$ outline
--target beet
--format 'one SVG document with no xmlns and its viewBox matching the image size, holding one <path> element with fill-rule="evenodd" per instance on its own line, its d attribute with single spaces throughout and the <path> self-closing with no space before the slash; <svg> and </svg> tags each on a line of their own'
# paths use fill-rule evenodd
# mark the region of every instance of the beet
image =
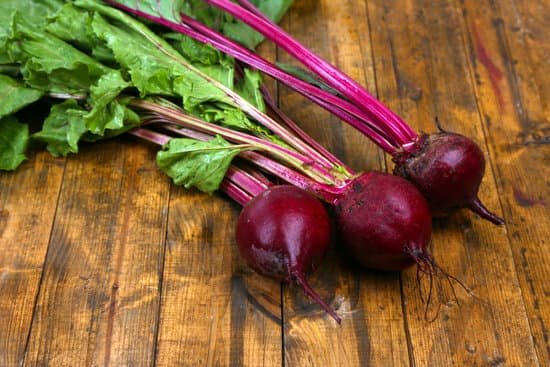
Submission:
<svg viewBox="0 0 550 367">
<path fill-rule="evenodd" d="M 339 233 L 345 245 L 350 251 L 354 258 L 369 268 L 383 270 L 401 270 L 419 262 L 419 258 L 428 256 L 426 248 L 431 236 L 431 215 L 427 202 L 413 184 L 399 177 L 377 172 L 370 172 L 358 177 L 347 192 L 336 204 L 336 214 Z"/>
<path fill-rule="evenodd" d="M 434 134 L 421 136 L 412 152 L 405 154 L 401 153 L 394 155 L 395 167 L 394 174 L 404 177 L 414 183 L 427 199 L 434 215 L 443 215 L 460 208 L 469 208 L 484 218 L 496 224 L 502 224 L 503 220 L 487 210 L 478 199 L 478 190 L 484 174 L 485 166 L 485 161 L 483 153 L 477 144 L 467 137 L 454 133 L 442 132 Z"/>
<path fill-rule="evenodd" d="M 317 199 L 305 191 L 294 186 L 282 185 L 269 188 L 251 200 L 243 209 L 238 220 L 236 231 L 236 239 L 240 253 L 250 267 L 259 273 L 286 282 L 294 282 L 300 285 L 308 296 L 312 298 L 320 305 L 340 324 L 341 320 L 335 313 L 306 282 L 305 275 L 314 272 L 320 264 L 330 244 L 332 228 L 330 218 L 323 204 Z"/>
<path fill-rule="evenodd" d="M 424 318 L 430 322 L 437 318 L 442 301 L 440 298 L 433 318 L 428 315 L 433 299 L 434 279 L 444 287 L 443 280 L 451 287 L 455 300 L 458 302 L 452 283 L 456 283 L 471 294 L 470 290 L 459 280 L 442 269 L 434 260 L 427 247 L 430 240 L 432 225 L 429 205 L 424 197 L 412 183 L 400 177 L 378 172 L 371 172 L 359 176 L 350 187 L 349 191 L 336 202 L 336 214 L 339 233 L 345 245 L 355 259 L 368 268 L 387 271 L 399 271 L 416 264 L 417 268 L 417 279 L 420 296 L 425 305 Z M 421 282 L 425 274 L 428 278 L 428 292 L 425 296 Z"/>
</svg>

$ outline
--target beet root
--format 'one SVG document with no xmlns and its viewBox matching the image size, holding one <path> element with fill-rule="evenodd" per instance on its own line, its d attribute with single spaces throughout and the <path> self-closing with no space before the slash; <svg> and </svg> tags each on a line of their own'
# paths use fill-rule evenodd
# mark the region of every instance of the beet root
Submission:
<svg viewBox="0 0 550 367">
<path fill-rule="evenodd" d="M 430 240 L 432 225 L 429 205 L 424 197 L 412 183 L 400 177 L 376 172 L 371 172 L 359 176 L 350 186 L 348 192 L 336 202 L 336 217 L 340 236 L 353 257 L 366 267 L 373 269 L 391 271 L 399 271 L 416 264 L 418 287 L 422 301 L 426 304 L 424 316 L 426 320 L 432 321 L 437 317 L 442 300 L 440 298 L 434 317 L 429 317 L 430 306 L 433 302 L 434 280 L 442 285 L 444 279 L 450 286 L 457 301 L 452 283 L 456 283 L 469 292 L 468 288 L 460 281 L 438 266 L 427 247 Z M 421 283 L 426 274 L 428 280 L 427 293 Z"/>
<path fill-rule="evenodd" d="M 402 178 L 383 173 L 371 172 L 359 176 L 350 187 L 349 191 L 336 203 L 336 218 L 340 237 L 355 259 L 368 268 L 383 270 L 401 270 L 419 262 L 419 258 L 427 255 L 426 247 L 431 237 L 431 216 L 429 207 L 425 199 L 415 186 Z"/>
<path fill-rule="evenodd" d="M 496 224 L 503 224 L 503 219 L 492 213 L 478 200 L 478 192 L 485 170 L 485 161 L 483 153 L 477 144 L 463 135 L 445 132 L 421 136 L 412 152 L 394 154 L 396 166 L 393 173 L 412 181 L 427 199 L 434 215 L 444 215 L 461 208 L 468 208 L 482 217 Z"/>
<path fill-rule="evenodd" d="M 317 269 L 330 245 L 332 229 L 331 221 L 326 209 L 320 201 L 303 190 L 293 186 L 283 185 L 271 187 L 250 201 L 243 209 L 238 220 L 236 230 L 236 239 L 240 254 L 251 268 L 261 274 L 286 282 L 294 282 L 300 285 L 308 296 L 315 300 L 319 305 L 339 323 L 341 319 L 320 297 L 308 284 L 305 279 L 305 275 L 313 272 Z"/>
</svg>

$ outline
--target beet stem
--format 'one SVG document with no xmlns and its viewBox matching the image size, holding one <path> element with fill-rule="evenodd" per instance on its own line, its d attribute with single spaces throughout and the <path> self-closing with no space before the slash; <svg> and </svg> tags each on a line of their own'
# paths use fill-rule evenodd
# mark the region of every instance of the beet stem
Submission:
<svg viewBox="0 0 550 367">
<path fill-rule="evenodd" d="M 351 180 L 340 186 L 335 186 L 319 182 L 308 177 L 272 159 L 257 152 L 251 151 L 243 151 L 239 156 L 247 160 L 251 163 L 263 170 L 270 173 L 295 186 L 303 189 L 311 193 L 327 203 L 334 204 L 346 192 Z M 198 140 L 205 141 L 211 139 L 213 135 L 207 134 L 187 128 L 173 125 L 166 118 L 156 117 L 144 120 L 142 124 L 150 124 L 155 123 L 160 124 L 166 130 L 174 134 L 187 137 Z M 168 142 L 172 137 L 148 129 L 138 128 L 129 132 L 133 135 L 162 146 Z M 253 171 L 250 178 L 254 180 L 251 185 L 261 184 L 266 185 L 272 185 L 270 181 L 258 171 Z M 249 193 L 253 191 L 247 189 Z M 245 189 L 250 186 L 246 185 Z"/>
<path fill-rule="evenodd" d="M 130 134 L 155 144 L 162 146 L 169 142 L 172 138 L 163 134 L 158 133 L 144 128 L 137 128 L 129 132 Z"/>
<path fill-rule="evenodd" d="M 225 178 L 245 189 L 253 198 L 269 188 L 269 186 L 260 181 L 254 176 L 253 176 L 246 171 L 238 167 L 233 164 L 229 168 L 226 174 Z"/>
<path fill-rule="evenodd" d="M 244 207 L 248 202 L 252 200 L 254 196 L 253 196 L 237 184 L 231 181 L 226 178 L 224 178 L 219 188 L 226 193 L 230 198 L 239 204 Z"/>
<path fill-rule="evenodd" d="M 384 125 L 391 127 L 395 136 L 402 144 L 415 139 L 417 135 L 403 120 L 371 95 L 360 85 L 342 72 L 307 49 L 274 23 L 256 15 L 243 7 L 226 0 L 204 0 L 204 1 L 229 13 L 247 24 L 265 36 L 298 60 L 324 80 L 332 87 L 356 104 L 367 113 L 372 115 Z"/>
<path fill-rule="evenodd" d="M 306 133 L 289 117 L 279 108 L 273 97 L 265 85 L 262 84 L 260 88 L 261 92 L 268 107 L 285 123 L 287 127 L 317 151 L 332 165 L 337 165 L 346 169 L 348 174 L 352 175 L 353 171 L 348 167 L 339 159 L 331 153 L 323 146 Z"/>
<path fill-rule="evenodd" d="M 332 183 L 335 178 L 332 173 L 327 171 L 325 167 L 319 165 L 302 154 L 292 150 L 263 139 L 204 121 L 186 114 L 183 110 L 176 106 L 167 106 L 145 100 L 136 100 L 131 101 L 131 105 L 157 114 L 168 122 L 186 127 L 206 131 L 211 134 L 217 134 L 229 140 L 242 144 L 248 144 L 266 151 L 274 155 L 287 162 L 294 167 L 298 168 L 311 177 L 322 182 Z"/>
<path fill-rule="evenodd" d="M 470 210 L 477 214 L 484 219 L 488 220 L 493 223 L 497 225 L 502 225 L 505 223 L 503 218 L 502 218 L 491 212 L 486 208 L 478 198 L 476 198 L 468 207 Z"/>
<path fill-rule="evenodd" d="M 305 279 L 304 274 L 300 272 L 294 272 L 290 274 L 296 282 L 302 287 L 306 294 L 306 295 L 310 297 L 324 309 L 338 324 L 341 324 L 342 320 L 330 306 L 312 289 Z"/>
<path fill-rule="evenodd" d="M 142 15 L 171 29 L 195 39 L 203 43 L 209 44 L 221 51 L 259 70 L 281 82 L 316 103 L 323 108 L 345 121 L 376 142 L 386 151 L 392 155 L 402 143 L 393 138 L 393 130 L 384 124 L 374 123 L 376 119 L 374 115 L 369 115 L 348 101 L 332 94 L 316 86 L 310 84 L 296 77 L 245 48 L 239 44 L 228 39 L 193 19 L 182 14 L 181 19 L 188 27 L 150 16 Z"/>
</svg>

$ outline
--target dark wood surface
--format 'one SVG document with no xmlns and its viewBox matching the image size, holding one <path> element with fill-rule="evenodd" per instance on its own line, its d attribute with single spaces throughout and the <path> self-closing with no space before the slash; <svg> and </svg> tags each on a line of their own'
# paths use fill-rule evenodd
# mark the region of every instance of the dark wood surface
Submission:
<svg viewBox="0 0 550 367">
<path fill-rule="evenodd" d="M 465 211 L 435 221 L 431 250 L 440 265 L 472 288 L 473 296 L 459 290 L 456 301 L 445 302 L 435 322 L 426 322 L 413 268 L 398 274 L 362 270 L 341 255 L 337 242 L 311 283 L 345 319 L 340 327 L 295 287 L 283 286 L 253 273 L 238 256 L 232 231 L 240 208 L 222 195 L 211 196 L 173 186 L 154 166 L 155 148 L 127 136 L 83 147 L 80 154 L 59 160 L 43 152 L 32 155 L 16 173 L 0 173 L 0 366 L 15 366 L 355 366 L 550 366 L 550 289 L 550 209 L 550 4 L 547 0 L 452 1 L 402 0 L 297 0 L 281 24 L 291 34 L 356 79 L 407 120 L 416 130 L 434 131 L 436 115 L 445 129 L 471 136 L 484 150 L 488 163 L 480 194 L 485 204 L 504 216 L 507 225 L 498 228 Z M 371 142 L 292 91 L 270 82 L 282 108 L 309 132 L 357 170 L 391 169 L 391 162 Z M 260 51 L 269 58 L 290 63 L 289 56 L 265 43 Z"/>
</svg>

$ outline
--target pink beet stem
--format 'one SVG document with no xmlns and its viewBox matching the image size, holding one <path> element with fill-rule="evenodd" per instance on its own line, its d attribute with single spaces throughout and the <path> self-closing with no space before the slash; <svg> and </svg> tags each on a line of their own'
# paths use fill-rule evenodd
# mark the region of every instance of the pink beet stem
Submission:
<svg viewBox="0 0 550 367">
<path fill-rule="evenodd" d="M 264 17 L 259 16 L 240 6 L 228 0 L 204 0 L 204 1 L 231 14 L 265 36 L 298 60 L 340 93 L 356 104 L 366 112 L 374 115 L 384 124 L 392 127 L 397 137 L 404 143 L 416 139 L 417 135 L 404 121 L 375 98 L 354 80 L 303 46 L 278 26 Z"/>
</svg>

